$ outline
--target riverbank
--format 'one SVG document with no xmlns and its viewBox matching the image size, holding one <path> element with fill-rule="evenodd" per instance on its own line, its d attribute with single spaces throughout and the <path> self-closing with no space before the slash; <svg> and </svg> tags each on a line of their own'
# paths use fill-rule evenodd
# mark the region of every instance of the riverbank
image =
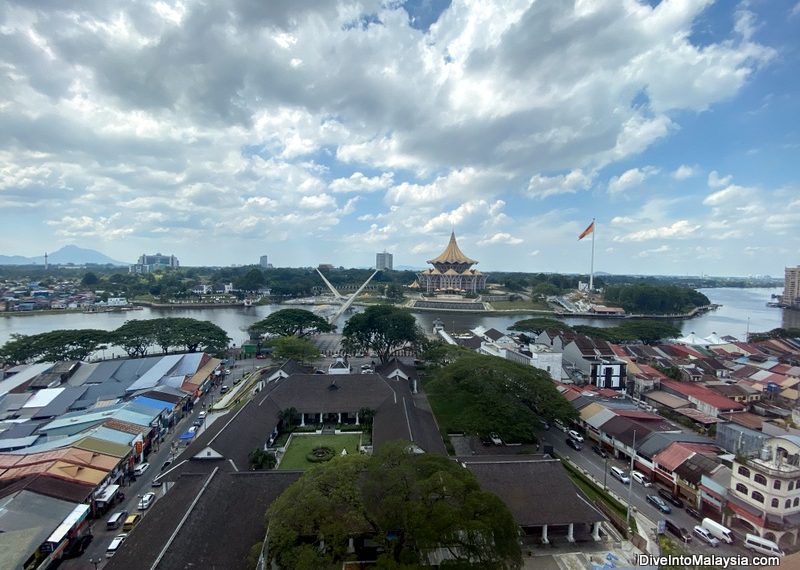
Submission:
<svg viewBox="0 0 800 570">
<path fill-rule="evenodd" d="M 83 308 L 71 309 L 49 309 L 25 311 L 6 311 L 0 312 L 0 316 L 7 317 L 25 317 L 41 315 L 82 314 L 90 314 L 117 313 L 141 310 L 141 306 L 140 308 L 134 307 L 109 307 L 93 310 L 88 310 Z"/>
<path fill-rule="evenodd" d="M 221 308 L 239 308 L 247 306 L 243 302 L 229 303 L 158 303 L 146 301 L 135 301 L 134 305 L 142 307 L 147 307 L 155 309 L 198 309 Z"/>
</svg>

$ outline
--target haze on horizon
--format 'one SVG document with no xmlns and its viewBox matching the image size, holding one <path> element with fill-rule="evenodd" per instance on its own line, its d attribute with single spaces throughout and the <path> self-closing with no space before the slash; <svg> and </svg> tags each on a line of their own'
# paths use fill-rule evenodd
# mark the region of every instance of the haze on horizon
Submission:
<svg viewBox="0 0 800 570">
<path fill-rule="evenodd" d="M 38 256 L 68 243 L 94 249 L 126 262 L 145 252 L 175 253 L 184 265 L 251 264 L 265 253 L 276 266 L 334 265 L 369 267 L 377 251 L 392 251 L 395 265 L 421 266 L 442 250 L 453 227 L 464 253 L 480 261 L 480 270 L 588 272 L 590 241 L 576 236 L 597 217 L 596 270 L 630 274 L 782 275 L 784 266 L 800 264 L 800 181 L 797 169 L 800 2 L 715 2 L 699 0 L 601 2 L 545 0 L 498 3 L 428 0 L 391 3 L 368 1 L 255 2 L 247 0 L 214 5 L 188 0 L 90 2 L 56 7 L 37 2 L 11 0 L 0 6 L 2 97 L 0 107 L 0 254 Z"/>
</svg>

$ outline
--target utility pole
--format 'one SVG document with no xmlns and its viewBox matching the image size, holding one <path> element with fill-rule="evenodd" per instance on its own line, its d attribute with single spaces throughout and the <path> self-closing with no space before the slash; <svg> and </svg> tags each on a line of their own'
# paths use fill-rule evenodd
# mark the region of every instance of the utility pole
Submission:
<svg viewBox="0 0 800 570">
<path fill-rule="evenodd" d="M 633 441 L 632 448 L 630 469 L 628 486 L 629 486 L 628 492 L 626 520 L 626 525 L 629 530 L 630 528 L 631 502 L 631 498 L 633 483 L 631 476 L 634 469 L 634 461 L 636 453 L 635 447 L 636 437 L 636 429 L 633 432 Z"/>
</svg>

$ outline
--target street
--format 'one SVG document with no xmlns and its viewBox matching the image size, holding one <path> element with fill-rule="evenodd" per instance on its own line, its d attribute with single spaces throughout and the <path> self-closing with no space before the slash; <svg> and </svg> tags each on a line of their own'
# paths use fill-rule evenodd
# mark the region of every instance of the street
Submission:
<svg viewBox="0 0 800 570">
<path fill-rule="evenodd" d="M 555 452 L 563 457 L 567 457 L 601 483 L 605 482 L 608 489 L 626 501 L 629 495 L 629 487 L 607 473 L 612 466 L 621 467 L 625 472 L 630 472 L 630 463 L 614 459 L 610 455 L 606 460 L 592 450 L 593 441 L 586 437 L 581 451 L 576 451 L 566 445 L 567 435 L 554 426 L 549 431 L 541 433 L 544 443 L 552 445 Z M 663 519 L 668 519 L 692 532 L 693 527 L 701 523 L 690 516 L 683 510 L 670 505 L 672 512 L 666 516 L 645 500 L 647 495 L 657 495 L 659 487 L 655 484 L 647 488 L 632 480 L 630 490 L 631 504 L 641 513 L 655 523 Z M 716 549 L 702 542 L 693 534 L 692 542 L 685 546 L 690 553 L 714 554 L 723 556 L 750 555 L 743 547 L 743 537 L 737 536 L 737 541 L 732 545 L 721 543 Z M 679 541 L 674 535 L 668 534 L 668 538 Z"/>
</svg>

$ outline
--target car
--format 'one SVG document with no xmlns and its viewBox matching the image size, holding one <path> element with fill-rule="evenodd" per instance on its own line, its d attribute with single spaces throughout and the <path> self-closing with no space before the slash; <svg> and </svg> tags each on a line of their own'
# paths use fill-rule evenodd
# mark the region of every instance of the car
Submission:
<svg viewBox="0 0 800 570">
<path fill-rule="evenodd" d="M 143 511 L 148 509 L 156 499 L 156 494 L 152 492 L 148 492 L 142 496 L 140 500 L 138 505 L 138 509 Z"/>
<path fill-rule="evenodd" d="M 222 385 L 220 391 L 221 394 L 224 394 L 228 392 L 230 388 L 229 387 L 228 385 Z"/>
<path fill-rule="evenodd" d="M 664 500 L 660 497 L 656 495 L 648 495 L 645 500 L 650 503 L 657 509 L 663 513 L 667 514 L 671 513 L 671 509 Z"/>
<path fill-rule="evenodd" d="M 661 497 L 675 506 L 679 508 L 683 508 L 684 504 L 682 500 L 674 495 L 669 491 L 665 489 L 659 489 L 658 493 Z"/>
<path fill-rule="evenodd" d="M 122 533 L 113 538 L 106 552 L 106 557 L 111 558 L 116 552 L 128 536 L 127 533 Z"/>
<path fill-rule="evenodd" d="M 319 369 L 315 369 L 314 371 L 314 375 L 315 374 L 323 375 L 327 373 L 323 370 Z"/>
<path fill-rule="evenodd" d="M 138 513 L 133 513 L 135 514 L 131 514 L 126 518 L 122 528 L 126 533 L 129 532 L 135 528 L 142 518 L 142 515 Z"/>
<path fill-rule="evenodd" d="M 206 418 L 207 414 L 207 412 L 205 411 L 200 411 L 198 415 L 198 419 L 203 420 Z"/>
<path fill-rule="evenodd" d="M 354 356 L 354 358 L 363 358 L 366 356 L 362 353 L 356 353 Z"/>
<path fill-rule="evenodd" d="M 697 520 L 701 520 L 703 519 L 703 515 L 696 509 L 688 505 L 687 505 L 685 509 L 685 510 L 689 515 Z"/>
<path fill-rule="evenodd" d="M 166 470 L 172 463 L 172 459 L 168 459 L 162 464 L 161 469 L 162 472 Z"/>
<path fill-rule="evenodd" d="M 594 445 L 593 447 L 592 445 L 592 451 L 593 451 L 601 457 L 603 458 L 607 458 L 608 457 L 608 453 L 598 445 Z"/>
<path fill-rule="evenodd" d="M 680 526 L 669 519 L 665 519 L 666 530 L 683 541 L 684 543 L 688 543 L 692 541 L 692 536 L 690 532 L 685 528 Z"/>
<path fill-rule="evenodd" d="M 133 474 L 136 476 L 140 476 L 146 472 L 149 469 L 150 465 L 148 462 L 142 462 L 134 467 Z"/>
<path fill-rule="evenodd" d="M 257 354 L 256 357 L 256 359 L 260 359 L 261 360 L 266 359 L 268 358 L 266 354 Z"/>
<path fill-rule="evenodd" d="M 581 451 L 582 447 L 580 443 L 574 439 L 570 438 L 567 438 L 566 441 L 567 445 L 577 451 Z"/>
<path fill-rule="evenodd" d="M 642 472 L 636 471 L 631 472 L 631 478 L 639 483 L 646 488 L 652 487 L 652 484 Z"/>
<path fill-rule="evenodd" d="M 195 419 L 192 425 L 194 427 L 199 427 L 203 425 L 203 420 L 199 418 L 197 419 Z"/>
<path fill-rule="evenodd" d="M 583 437 L 580 433 L 575 430 L 570 430 L 566 433 L 568 433 L 569 437 L 573 439 L 578 442 L 582 443 L 584 442 L 584 438 Z"/>
<path fill-rule="evenodd" d="M 501 446 L 503 445 L 503 441 L 502 440 L 498 434 L 493 432 L 492 434 L 491 432 L 489 437 L 493 445 Z"/>
<path fill-rule="evenodd" d="M 541 427 L 545 430 L 549 430 L 551 426 L 549 422 L 548 421 L 544 419 L 540 419 L 539 422 Z"/>
<path fill-rule="evenodd" d="M 188 429 L 188 433 L 194 434 L 198 431 L 199 427 L 195 425 L 193 425 Z"/>
<path fill-rule="evenodd" d="M 231 370 L 229 369 L 225 369 L 223 374 L 227 376 L 231 374 Z"/>
<path fill-rule="evenodd" d="M 158 488 L 163 486 L 163 481 L 159 480 L 160 479 L 156 479 L 151 482 L 151 487 L 154 488 Z"/>
<path fill-rule="evenodd" d="M 710 533 L 707 529 L 700 525 L 696 525 L 693 529 L 694 535 L 698 537 L 702 541 L 713 547 L 719 547 L 720 541 Z"/>
</svg>

